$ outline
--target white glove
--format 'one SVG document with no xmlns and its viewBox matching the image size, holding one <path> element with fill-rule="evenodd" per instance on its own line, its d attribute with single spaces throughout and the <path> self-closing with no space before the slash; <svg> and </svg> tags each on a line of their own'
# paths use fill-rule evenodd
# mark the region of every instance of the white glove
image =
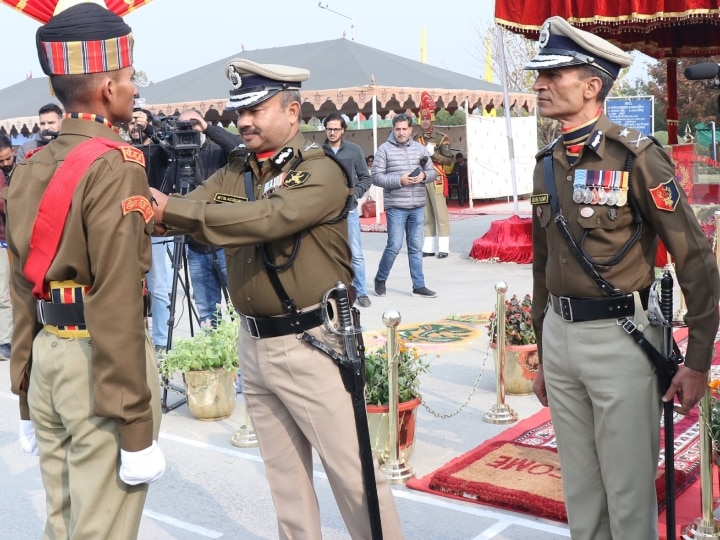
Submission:
<svg viewBox="0 0 720 540">
<path fill-rule="evenodd" d="M 163 475 L 166 466 L 166 462 L 163 454 L 155 440 L 151 446 L 143 450 L 135 452 L 126 451 L 121 449 L 120 453 L 121 463 L 119 474 L 120 479 L 125 483 L 129 485 L 137 485 L 143 483 L 152 483 Z"/>
<path fill-rule="evenodd" d="M 19 437 L 19 441 L 23 452 L 37 456 L 39 456 L 39 449 L 36 442 L 35 430 L 34 426 L 30 420 L 20 420 Z"/>
</svg>

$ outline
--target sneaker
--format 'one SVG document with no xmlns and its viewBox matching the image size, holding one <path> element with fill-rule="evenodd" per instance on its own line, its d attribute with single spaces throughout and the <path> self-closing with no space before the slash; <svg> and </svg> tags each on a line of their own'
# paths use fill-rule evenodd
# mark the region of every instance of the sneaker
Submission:
<svg viewBox="0 0 720 540">
<path fill-rule="evenodd" d="M 414 288 L 413 291 L 412 295 L 414 296 L 418 296 L 428 298 L 435 298 L 437 295 L 437 293 L 425 287 L 421 287 L 419 288 Z"/>
<path fill-rule="evenodd" d="M 385 281 L 381 281 L 376 278 L 374 281 L 375 287 L 375 291 L 376 295 L 381 297 L 386 296 L 386 288 Z"/>
<path fill-rule="evenodd" d="M 435 256 L 435 253 L 427 252 L 422 252 L 422 256 L 425 257 L 430 257 Z"/>
<path fill-rule="evenodd" d="M 437 255 L 437 257 L 438 259 L 442 259 L 447 258 L 449 254 L 446 252 L 440 252 Z"/>
<path fill-rule="evenodd" d="M 366 308 L 367 308 L 371 306 L 371 302 L 368 296 L 367 295 L 363 295 L 358 297 L 357 302 L 361 307 Z"/>
<path fill-rule="evenodd" d="M 11 345 L 8 343 L 4 344 L 0 344 L 0 361 L 3 361 L 10 360 L 11 350 Z"/>
</svg>

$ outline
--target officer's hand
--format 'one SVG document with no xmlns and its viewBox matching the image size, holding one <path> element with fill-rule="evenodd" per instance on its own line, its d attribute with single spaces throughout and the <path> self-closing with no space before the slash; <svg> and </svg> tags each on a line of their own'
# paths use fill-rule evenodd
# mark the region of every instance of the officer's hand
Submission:
<svg viewBox="0 0 720 540">
<path fill-rule="evenodd" d="M 163 475 L 166 466 L 166 462 L 163 454 L 156 442 L 154 440 L 151 446 L 143 450 L 135 452 L 126 451 L 121 449 L 121 465 L 119 473 L 120 480 L 129 485 L 137 485 L 143 483 L 152 483 Z"/>
<path fill-rule="evenodd" d="M 37 456 L 39 455 L 39 449 L 37 445 L 34 425 L 33 425 L 31 420 L 20 420 L 19 435 L 19 441 L 23 452 Z"/>
<path fill-rule="evenodd" d="M 685 366 L 681 366 L 674 377 L 669 388 L 662 398 L 663 402 L 672 402 L 676 395 L 680 404 L 674 407 L 674 410 L 680 414 L 687 415 L 692 408 L 696 405 L 703 396 L 707 388 L 708 380 L 708 371 L 699 371 Z"/>
<path fill-rule="evenodd" d="M 542 405 L 546 407 L 548 406 L 548 402 L 544 377 L 543 365 L 539 364 L 535 379 L 533 383 L 533 391 L 536 396 Z"/>
<path fill-rule="evenodd" d="M 155 225 L 163 223 L 164 219 L 164 213 L 168 198 L 168 196 L 156 189 L 151 187 L 150 189 L 152 197 L 151 202 L 151 206 L 153 210 Z"/>
</svg>

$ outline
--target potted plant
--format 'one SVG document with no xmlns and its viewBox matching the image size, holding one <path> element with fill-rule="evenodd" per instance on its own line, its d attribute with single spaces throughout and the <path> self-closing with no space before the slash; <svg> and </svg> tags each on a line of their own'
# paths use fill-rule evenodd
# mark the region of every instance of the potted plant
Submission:
<svg viewBox="0 0 720 540">
<path fill-rule="evenodd" d="M 409 459 L 414 449 L 414 439 L 417 409 L 422 401 L 419 389 L 420 375 L 429 371 L 429 364 L 425 359 L 425 355 L 402 340 L 397 341 L 398 384 L 398 432 L 400 459 L 405 462 Z M 365 373 L 366 377 L 365 392 L 366 405 L 371 442 L 375 456 L 381 464 L 390 457 L 389 423 L 389 367 L 387 355 L 387 345 L 385 344 L 378 348 L 367 352 L 365 358 Z"/>
<path fill-rule="evenodd" d="M 185 384 L 188 407 L 193 417 L 204 420 L 217 420 L 229 417 L 236 405 L 236 395 L 235 382 L 239 365 L 237 348 L 239 324 L 238 315 L 231 306 L 218 311 L 216 327 L 202 327 L 195 337 L 177 339 L 167 353 L 166 357 L 159 365 L 160 374 L 170 380 L 177 371 L 181 372 Z"/>
<path fill-rule="evenodd" d="M 521 301 L 516 295 L 505 301 L 505 390 L 508 394 L 521 395 L 532 393 L 532 385 L 538 369 L 539 361 L 537 350 L 536 336 L 531 314 L 532 298 L 527 293 Z M 489 323 L 486 327 L 491 341 L 490 346 L 495 353 L 496 366 L 499 365 L 497 354 L 497 314 L 492 312 Z"/>
</svg>

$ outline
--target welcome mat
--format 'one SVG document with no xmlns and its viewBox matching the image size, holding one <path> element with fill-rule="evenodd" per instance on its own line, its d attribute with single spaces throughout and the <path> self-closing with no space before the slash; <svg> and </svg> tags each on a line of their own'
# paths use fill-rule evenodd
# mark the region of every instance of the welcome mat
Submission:
<svg viewBox="0 0 720 540">
<path fill-rule="evenodd" d="M 523 512 L 566 523 L 567 517 L 563 500 L 561 469 L 556 447 L 553 427 L 547 409 L 543 409 L 514 428 L 462 455 L 425 477 L 408 481 L 407 486 L 427 492 Z M 689 415 L 676 417 L 675 430 L 675 474 L 676 494 L 679 494 L 693 484 L 700 474 L 698 440 L 699 431 L 697 409 Z M 656 489 L 660 509 L 664 507 L 665 487 L 664 449 L 660 455 Z"/>
</svg>

